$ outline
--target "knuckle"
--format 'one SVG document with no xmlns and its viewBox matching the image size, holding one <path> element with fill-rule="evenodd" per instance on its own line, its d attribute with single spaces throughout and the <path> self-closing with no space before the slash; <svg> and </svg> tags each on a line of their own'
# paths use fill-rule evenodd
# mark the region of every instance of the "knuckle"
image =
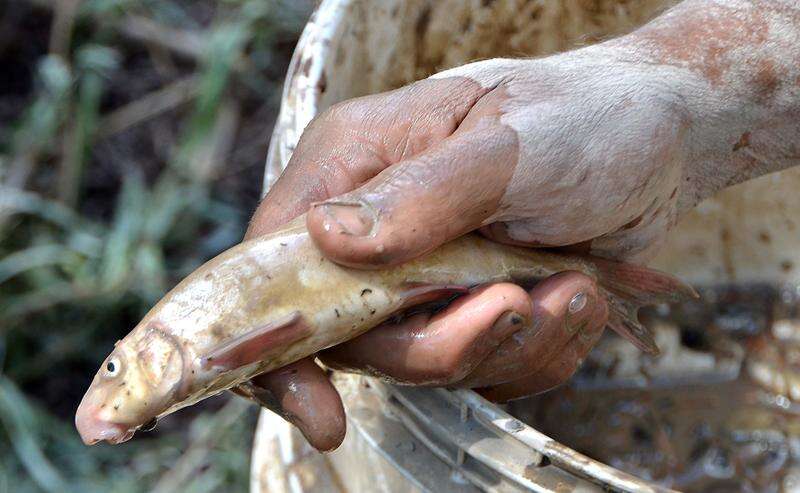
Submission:
<svg viewBox="0 0 800 493">
<path fill-rule="evenodd" d="M 501 283 L 488 286 L 483 293 L 486 296 L 503 301 L 498 307 L 498 313 L 502 313 L 506 311 L 512 311 L 523 317 L 530 317 L 531 313 L 531 304 L 529 296 L 525 289 L 518 285 L 509 283 Z"/>
<path fill-rule="evenodd" d="M 386 110 L 386 103 L 384 95 L 373 95 L 343 101 L 335 103 L 324 111 L 321 115 L 323 121 L 334 124 L 359 124 L 365 121 L 374 121 L 378 115 L 383 115 Z"/>
<path fill-rule="evenodd" d="M 352 122 L 357 120 L 359 114 L 358 107 L 359 105 L 358 100 L 348 100 L 335 103 L 320 113 L 314 120 L 318 126 L 338 125 Z"/>
</svg>

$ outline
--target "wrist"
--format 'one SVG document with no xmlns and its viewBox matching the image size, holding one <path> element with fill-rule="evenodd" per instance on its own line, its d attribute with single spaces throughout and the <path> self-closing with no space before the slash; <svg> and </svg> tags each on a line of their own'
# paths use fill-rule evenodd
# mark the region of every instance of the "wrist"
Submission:
<svg viewBox="0 0 800 493">
<path fill-rule="evenodd" d="M 608 43 L 608 47 L 616 50 L 621 60 L 651 68 L 676 97 L 677 105 L 686 117 L 686 178 L 695 188 L 693 202 L 698 201 L 725 187 L 771 172 L 799 164 L 797 150 L 792 145 L 800 135 L 796 116 L 800 110 L 800 69 L 795 62 L 800 56 L 800 26 L 797 8 L 778 0 L 687 0 L 640 29 Z"/>
</svg>

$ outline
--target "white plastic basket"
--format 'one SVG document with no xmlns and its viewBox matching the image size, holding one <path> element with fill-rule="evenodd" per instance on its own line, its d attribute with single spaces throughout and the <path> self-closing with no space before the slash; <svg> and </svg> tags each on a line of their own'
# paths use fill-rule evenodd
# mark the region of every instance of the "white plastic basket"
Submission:
<svg viewBox="0 0 800 493">
<path fill-rule="evenodd" d="M 252 468 L 252 492 L 267 493 L 327 491 L 590 491 L 607 489 L 626 491 L 663 491 L 659 488 L 583 456 L 545 436 L 471 392 L 392 387 L 367 378 L 338 375 L 334 378 L 348 409 L 348 437 L 337 452 L 323 456 L 312 451 L 299 434 L 270 413 L 263 411 L 255 439 Z M 443 69 L 477 59 L 498 56 L 539 56 L 629 31 L 675 2 L 661 0 L 550 0 L 324 0 L 309 22 L 299 42 L 287 76 L 279 119 L 273 134 L 266 165 L 265 190 L 274 182 L 286 165 L 304 128 L 319 112 L 337 101 L 398 87 Z M 654 265 L 699 285 L 751 282 L 783 283 L 800 281 L 800 219 L 792 212 L 800 209 L 800 169 L 773 174 L 733 188 L 702 204 L 679 223 Z"/>
</svg>

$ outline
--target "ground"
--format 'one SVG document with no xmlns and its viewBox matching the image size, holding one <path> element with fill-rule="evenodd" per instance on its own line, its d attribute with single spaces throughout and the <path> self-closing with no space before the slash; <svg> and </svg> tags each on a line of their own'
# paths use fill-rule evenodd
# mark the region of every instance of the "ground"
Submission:
<svg viewBox="0 0 800 493">
<path fill-rule="evenodd" d="M 175 491 L 244 491 L 247 486 L 249 451 L 256 410 L 239 399 L 216 398 L 164 420 L 156 431 L 119 446 L 102 445 L 89 448 L 81 444 L 72 422 L 77 403 L 103 358 L 162 294 L 200 263 L 240 240 L 260 192 L 262 168 L 289 58 L 312 2 L 243 0 L 225 1 L 133 0 L 10 0 L 0 5 L 0 491 Z"/>
</svg>

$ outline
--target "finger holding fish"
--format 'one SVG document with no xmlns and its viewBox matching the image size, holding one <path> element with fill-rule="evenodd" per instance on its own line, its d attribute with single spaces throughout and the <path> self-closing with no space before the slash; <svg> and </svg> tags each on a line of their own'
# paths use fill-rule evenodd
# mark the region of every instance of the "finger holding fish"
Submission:
<svg viewBox="0 0 800 493">
<path fill-rule="evenodd" d="M 255 390 L 256 402 L 268 404 L 268 408 L 274 411 L 297 427 L 313 447 L 321 451 L 333 450 L 341 444 L 346 430 L 346 422 L 343 407 L 338 393 L 330 382 L 326 373 L 309 357 L 271 372 L 254 377 L 249 384 L 242 384 Z M 296 385 L 299 380 L 302 384 Z"/>
<path fill-rule="evenodd" d="M 418 313 L 398 322 L 387 322 L 346 343 L 320 353 L 320 359 L 331 368 L 370 374 L 396 383 L 420 385 L 447 385 L 461 380 L 507 338 L 524 327 L 530 319 L 531 305 L 528 295 L 521 287 L 507 282 L 482 286 L 457 299 L 439 313 Z"/>
<path fill-rule="evenodd" d="M 503 402 L 544 392 L 565 383 L 577 370 L 585 358 L 603 334 L 608 318 L 608 307 L 592 283 L 580 278 L 581 274 L 575 273 L 564 273 L 544 282 L 571 281 L 585 286 L 575 291 L 569 290 L 560 290 L 561 299 L 552 300 L 549 308 L 554 310 L 534 309 L 544 320 L 538 332 L 559 334 L 566 341 L 552 345 L 559 348 L 541 358 L 543 362 L 530 367 L 533 371 L 527 374 L 523 370 L 517 374 L 509 372 L 504 375 L 496 375 L 488 386 L 481 387 L 474 389 L 489 400 Z M 481 366 L 491 369 L 498 367 L 509 369 L 508 363 L 488 358 Z M 534 337 L 527 340 L 515 342 L 529 348 L 538 348 Z M 481 368 L 474 372 L 476 385 Z M 548 298 L 543 298 L 544 305 Z"/>
<path fill-rule="evenodd" d="M 606 303 L 593 279 L 579 272 L 563 272 L 550 277 L 533 287 L 529 293 L 529 302 L 531 306 L 531 323 L 512 337 L 507 339 L 466 378 L 458 385 L 466 387 L 481 387 L 500 384 L 531 375 L 535 375 L 553 360 L 572 360 L 571 348 L 575 343 L 575 336 L 583 328 L 590 324 L 604 328 L 608 318 Z"/>
<path fill-rule="evenodd" d="M 313 205 L 307 214 L 307 226 L 314 242 L 327 257 L 341 264 L 362 268 L 386 268 L 420 257 L 447 242 L 479 227 L 497 211 L 513 173 L 517 157 L 517 136 L 511 128 L 498 123 L 503 95 L 499 89 L 487 94 L 476 103 L 455 131 L 436 145 L 392 165 L 353 191 Z"/>
<path fill-rule="evenodd" d="M 476 103 L 488 90 L 465 78 L 452 78 L 445 81 L 423 80 L 395 90 L 337 103 L 314 118 L 304 131 L 283 173 L 273 185 L 253 216 L 247 236 L 251 238 L 271 232 L 277 227 L 308 211 L 312 203 L 326 200 L 355 190 L 388 167 L 426 151 L 451 135 Z"/>
<path fill-rule="evenodd" d="M 346 343 L 320 353 L 321 361 L 335 369 L 368 374 L 396 383 L 416 385 L 451 385 L 471 387 L 513 383 L 517 393 L 521 390 L 517 382 L 523 380 L 530 390 L 549 388 L 567 380 L 602 333 L 608 317 L 608 309 L 591 278 L 576 272 L 564 272 L 542 281 L 528 293 L 517 285 L 504 283 L 484 286 L 455 301 L 445 310 L 433 316 L 424 313 L 415 315 L 399 323 L 386 323 Z M 502 397 L 509 394 L 501 388 L 496 395 Z"/>
</svg>

